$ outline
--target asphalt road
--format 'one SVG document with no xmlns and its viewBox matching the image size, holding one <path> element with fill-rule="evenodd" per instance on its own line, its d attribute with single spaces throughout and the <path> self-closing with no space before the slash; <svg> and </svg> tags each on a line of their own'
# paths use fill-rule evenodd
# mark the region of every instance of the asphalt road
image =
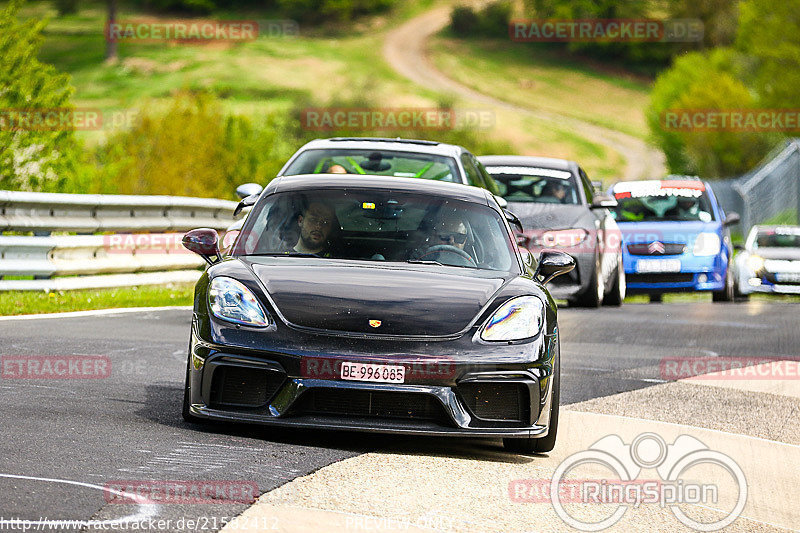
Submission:
<svg viewBox="0 0 800 533">
<path fill-rule="evenodd" d="M 33 320 L 0 320 L 0 355 L 107 355 L 114 370 L 104 379 L 37 380 L 0 379 L 0 531 L 13 529 L 5 520 L 109 520 L 135 515 L 168 521 L 150 530 L 185 530 L 208 531 L 218 529 L 223 518 L 235 516 L 247 506 L 243 504 L 135 506 L 106 502 L 101 486 L 115 480 L 244 480 L 256 482 L 262 492 L 354 454 L 396 446 L 397 438 L 381 436 L 266 429 L 247 426 L 198 426 L 184 423 L 179 415 L 190 311 L 166 310 L 119 315 Z M 756 301 L 743 304 L 644 304 L 597 310 L 563 309 L 559 315 L 562 338 L 562 403 L 572 403 L 663 382 L 659 362 L 666 356 L 793 356 L 800 342 L 796 304 Z M 41 529 L 63 531 L 88 530 L 79 526 Z M 199 519 L 193 528 L 179 518 Z M 444 439 L 438 444 L 443 448 L 456 445 Z"/>
</svg>

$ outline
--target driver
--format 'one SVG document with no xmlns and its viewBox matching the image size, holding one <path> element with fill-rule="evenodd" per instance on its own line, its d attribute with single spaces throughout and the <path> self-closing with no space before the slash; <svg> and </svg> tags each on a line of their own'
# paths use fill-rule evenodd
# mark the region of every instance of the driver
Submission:
<svg viewBox="0 0 800 533">
<path fill-rule="evenodd" d="M 687 219 L 691 220 L 700 218 L 700 209 L 699 202 L 694 198 L 683 196 L 678 196 L 676 205 L 670 209 L 665 213 L 665 217 L 681 219 Z"/>
<path fill-rule="evenodd" d="M 334 228 L 338 226 L 338 221 L 333 207 L 319 200 L 312 200 L 297 218 L 300 234 L 297 242 L 290 251 L 315 254 L 325 257 L 331 257 L 331 238 Z"/>
</svg>

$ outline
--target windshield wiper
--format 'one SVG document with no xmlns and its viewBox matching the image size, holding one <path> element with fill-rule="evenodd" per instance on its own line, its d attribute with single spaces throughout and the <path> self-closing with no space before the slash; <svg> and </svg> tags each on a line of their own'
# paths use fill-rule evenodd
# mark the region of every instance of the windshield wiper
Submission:
<svg viewBox="0 0 800 533">
<path fill-rule="evenodd" d="M 432 260 L 410 259 L 406 261 L 407 263 L 416 264 L 428 264 L 441 266 L 445 266 L 445 265 L 437 261 Z"/>
<path fill-rule="evenodd" d="M 299 252 L 293 251 L 291 252 L 269 252 L 246 254 L 242 254 L 247 257 L 254 256 L 264 257 L 262 256 L 273 257 L 278 257 L 282 256 L 293 257 L 310 257 L 321 258 L 323 257 L 315 253 Z"/>
</svg>

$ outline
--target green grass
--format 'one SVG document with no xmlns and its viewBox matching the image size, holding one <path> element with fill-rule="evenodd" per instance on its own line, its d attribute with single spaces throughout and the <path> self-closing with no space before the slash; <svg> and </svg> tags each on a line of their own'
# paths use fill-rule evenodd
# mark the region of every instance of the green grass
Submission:
<svg viewBox="0 0 800 533">
<path fill-rule="evenodd" d="M 176 284 L 165 286 L 144 286 L 124 288 L 66 291 L 51 292 L 23 291 L 0 292 L 0 316 L 77 311 L 99 309 L 134 307 L 183 306 L 193 305 L 194 284 Z"/>
<path fill-rule="evenodd" d="M 798 211 L 794 209 L 787 209 L 764 221 L 758 224 L 765 225 L 794 225 L 798 224 Z"/>
<path fill-rule="evenodd" d="M 31 2 L 23 7 L 23 16 L 49 17 L 41 59 L 70 74 L 76 90 L 73 100 L 76 106 L 101 110 L 107 118 L 113 112 L 118 117 L 145 108 L 159 108 L 175 92 L 186 89 L 211 91 L 221 99 L 225 111 L 255 116 L 310 100 L 321 103 L 346 100 L 368 94 L 375 105 L 393 107 L 432 107 L 451 97 L 419 86 L 397 74 L 382 58 L 382 47 L 386 31 L 440 2 L 436 0 L 400 2 L 393 12 L 353 21 L 342 31 L 342 25 L 320 28 L 301 26 L 299 36 L 278 38 L 265 36 L 248 43 L 195 45 L 119 43 L 120 62 L 113 64 L 104 62 L 105 3 L 83 2 L 77 14 L 58 18 L 50 2 Z M 618 154 L 556 125 L 544 124 L 497 110 L 496 126 L 479 134 L 509 144 L 520 154 L 542 154 L 581 160 L 596 178 L 617 178 L 626 163 Z M 497 64 L 493 68 L 500 68 L 505 58 L 487 50 L 469 47 L 458 54 L 468 61 L 473 60 Z M 103 131 L 82 131 L 77 134 L 92 144 L 103 142 L 111 128 L 109 119 L 105 118 Z M 143 17 L 132 5 L 124 4 L 119 7 L 118 21 Z M 218 18 L 258 19 L 271 18 L 266 12 L 224 14 Z M 514 87 L 515 98 L 525 98 L 525 88 Z M 491 90 L 493 86 L 484 84 L 482 89 Z M 623 88 L 631 82 L 618 81 Z"/>
<path fill-rule="evenodd" d="M 433 42 L 433 59 L 435 64 L 450 76 L 464 84 L 520 106 L 559 113 L 645 139 L 649 136 L 644 114 L 649 94 L 649 84 L 634 78 L 626 78 L 618 73 L 602 72 L 551 50 L 520 43 L 511 43 L 506 40 L 492 39 L 461 40 L 441 36 Z"/>
</svg>

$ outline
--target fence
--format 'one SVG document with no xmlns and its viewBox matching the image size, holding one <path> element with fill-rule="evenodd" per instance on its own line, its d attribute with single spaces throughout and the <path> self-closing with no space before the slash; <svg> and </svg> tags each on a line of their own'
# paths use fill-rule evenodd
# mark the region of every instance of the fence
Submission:
<svg viewBox="0 0 800 533">
<path fill-rule="evenodd" d="M 0 236 L 0 278 L 0 290 L 62 290 L 195 281 L 199 276 L 203 260 L 182 248 L 180 241 L 184 232 L 197 227 L 209 227 L 222 231 L 234 222 L 233 211 L 237 202 L 223 200 L 162 196 L 84 195 L 0 191 L 0 233 L 14 233 Z M 8 277 L 32 277 L 36 279 L 4 279 Z"/>
<path fill-rule="evenodd" d="M 764 162 L 751 172 L 737 179 L 711 182 L 714 192 L 726 212 L 738 212 L 741 217 L 740 226 L 744 235 L 748 233 L 751 227 L 757 224 L 771 223 L 794 224 L 800 223 L 800 139 L 793 139 L 784 146 L 778 147 Z"/>
</svg>

